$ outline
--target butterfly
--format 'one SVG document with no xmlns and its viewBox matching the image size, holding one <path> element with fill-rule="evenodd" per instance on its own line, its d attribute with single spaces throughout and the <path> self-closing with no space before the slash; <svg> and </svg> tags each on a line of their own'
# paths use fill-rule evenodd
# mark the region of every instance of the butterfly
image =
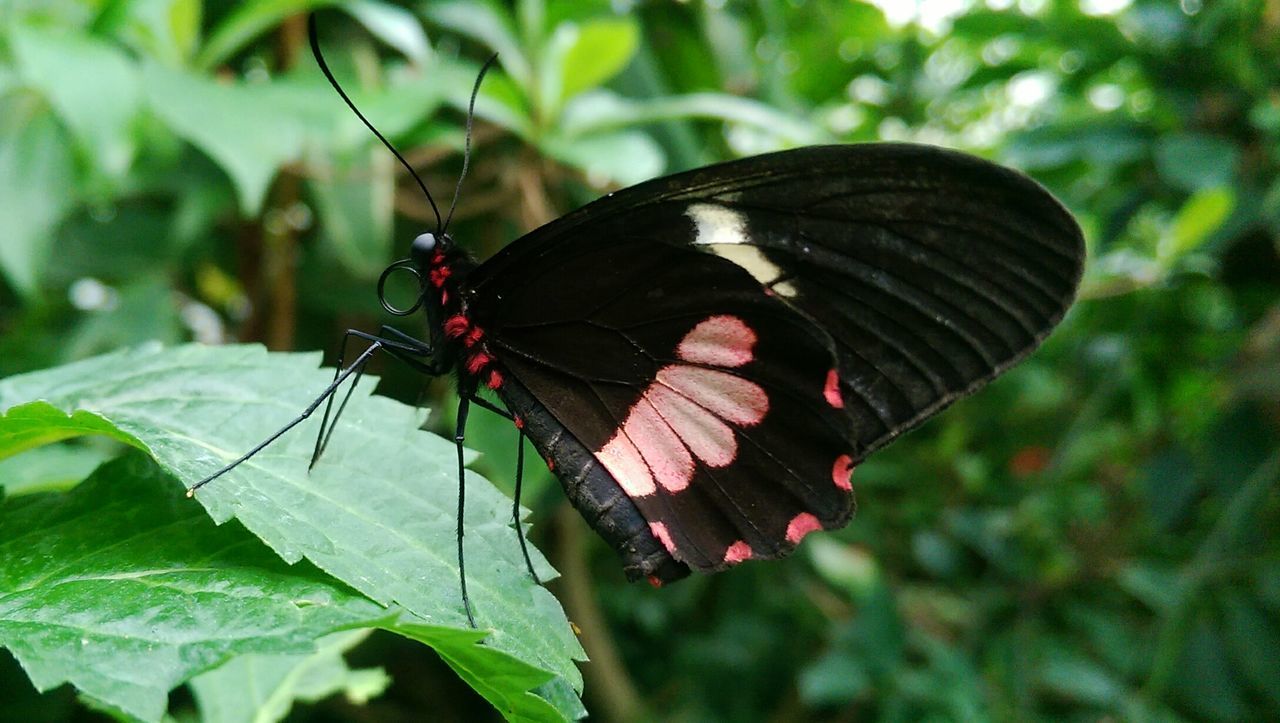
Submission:
<svg viewBox="0 0 1280 723">
<path fill-rule="evenodd" d="M 903 142 L 806 147 L 726 162 L 649 181 L 608 195 L 519 238 L 481 264 L 448 234 L 448 218 L 412 241 L 408 257 L 391 264 L 378 281 L 379 299 L 392 315 L 425 315 L 427 339 L 385 327 L 380 334 L 347 333 L 369 344 L 297 421 L 327 401 L 313 463 L 326 445 L 335 390 L 380 350 L 429 375 L 454 374 L 460 398 L 456 430 L 459 476 L 458 553 L 464 606 L 471 620 L 464 563 L 462 453 L 468 414 L 473 403 L 507 417 L 532 442 L 588 524 L 619 553 L 627 578 L 661 584 L 743 563 L 785 557 L 811 532 L 843 527 L 855 512 L 851 472 L 868 455 L 1030 355 L 1063 317 L 1074 297 L 1084 261 L 1082 233 L 1070 213 L 1044 188 L 1018 172 L 957 151 Z M 400 271 L 416 279 L 417 296 L 407 309 L 391 304 L 384 290 L 388 277 Z M 363 121 L 325 66 L 311 21 L 311 39 L 320 67 Z M 479 395 L 482 387 L 494 392 L 498 405 Z M 516 511 L 523 464 L 517 461 Z"/>
</svg>

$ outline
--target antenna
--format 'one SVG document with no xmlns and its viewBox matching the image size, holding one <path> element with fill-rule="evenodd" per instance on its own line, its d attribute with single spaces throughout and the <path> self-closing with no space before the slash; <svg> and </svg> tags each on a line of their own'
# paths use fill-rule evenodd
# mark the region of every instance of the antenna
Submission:
<svg viewBox="0 0 1280 723">
<path fill-rule="evenodd" d="M 313 55 L 325 77 L 351 110 L 400 162 L 418 184 L 429 202 L 437 222 L 437 236 L 441 236 L 447 223 L 442 223 L 440 212 L 435 201 L 421 178 L 407 161 L 385 137 L 370 123 L 340 86 L 324 59 L 319 46 L 317 27 L 314 12 L 308 16 L 308 35 Z M 467 126 L 467 147 L 469 150 L 470 134 L 470 114 Z M 471 102 L 474 103 L 474 91 Z M 464 157 L 464 174 L 465 172 L 465 155 Z M 477 91 L 479 83 L 477 79 Z"/>
<path fill-rule="evenodd" d="M 451 220 L 456 206 L 462 184 L 468 170 L 471 145 L 475 101 L 483 79 L 491 66 L 496 60 L 499 54 L 493 53 L 484 64 L 478 74 L 470 98 L 466 120 L 463 166 L 459 175 L 453 198 L 450 205 L 449 210 L 440 233 L 442 235 L 446 231 Z"/>
</svg>

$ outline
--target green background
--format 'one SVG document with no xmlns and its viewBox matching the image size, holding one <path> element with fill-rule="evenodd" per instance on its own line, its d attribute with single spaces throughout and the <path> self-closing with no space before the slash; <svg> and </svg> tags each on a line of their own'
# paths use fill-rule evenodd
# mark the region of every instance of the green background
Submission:
<svg viewBox="0 0 1280 723">
<path fill-rule="evenodd" d="M 483 258 L 522 233 L 617 186 L 727 158 L 817 142 L 908 140 L 961 148 L 1025 171 L 1052 190 L 1081 221 L 1091 254 L 1078 303 L 1041 351 L 1004 377 L 866 462 L 854 476 L 860 512 L 848 529 L 808 539 L 796 556 L 656 590 L 624 583 L 615 556 L 584 527 L 542 465 L 533 465 L 526 495 L 532 539 L 563 576 L 549 585 L 581 632 L 585 706 L 597 720 L 1256 719 L 1280 717 L 1280 444 L 1280 4 L 1274 0 L 920 3 L 763 0 L 752 2 L 423 2 L 260 0 L 235 4 L 194 0 L 11 0 L 0 5 L 0 378 L 150 342 L 260 342 L 275 350 L 333 350 L 344 328 L 377 329 L 376 275 L 435 221 L 419 190 L 325 85 L 306 47 L 304 13 L 317 10 L 326 57 L 364 112 L 414 164 L 444 206 L 460 173 L 463 111 L 480 60 L 501 53 L 479 96 L 474 151 L 451 233 Z M 171 715 L 276 719 L 290 709 L 297 720 L 497 717 L 435 654 L 400 634 L 322 638 L 319 666 L 339 682 L 284 692 L 284 699 L 232 711 L 236 660 L 169 700 Z M 56 500 L 121 448 L 85 439 L 41 448 L 0 462 L 0 525 Z M 0 703 L 24 719 L 96 718 L 68 686 L 38 695 L 12 657 L 0 652 Z M 478 415 L 469 445 L 485 453 L 473 467 L 510 490 L 515 451 L 506 424 Z M 386 364 L 379 391 L 412 404 L 442 405 L 433 427 L 447 430 L 450 389 Z"/>
</svg>

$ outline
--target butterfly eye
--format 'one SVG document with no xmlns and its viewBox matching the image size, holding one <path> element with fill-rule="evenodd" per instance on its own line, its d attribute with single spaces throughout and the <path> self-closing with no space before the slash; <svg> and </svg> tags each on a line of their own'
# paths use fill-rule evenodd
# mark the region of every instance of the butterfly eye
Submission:
<svg viewBox="0 0 1280 723">
<path fill-rule="evenodd" d="M 412 242 L 410 252 L 412 257 L 420 261 L 424 261 L 428 259 L 437 246 L 437 240 L 435 235 L 431 233 L 424 233 L 417 236 Z"/>
<path fill-rule="evenodd" d="M 416 267 L 414 262 L 407 259 L 392 264 L 383 271 L 378 281 L 377 290 L 380 304 L 387 312 L 397 316 L 407 316 L 416 311 L 424 302 L 426 287 L 425 280 Z M 386 285 L 388 280 L 396 271 L 402 271 L 413 276 L 416 281 L 416 287 L 413 292 L 413 304 L 407 308 L 394 305 L 387 297 Z M 424 237 L 430 237 L 430 234 L 424 234 L 415 240 L 413 250 L 418 251 L 418 241 Z"/>
</svg>

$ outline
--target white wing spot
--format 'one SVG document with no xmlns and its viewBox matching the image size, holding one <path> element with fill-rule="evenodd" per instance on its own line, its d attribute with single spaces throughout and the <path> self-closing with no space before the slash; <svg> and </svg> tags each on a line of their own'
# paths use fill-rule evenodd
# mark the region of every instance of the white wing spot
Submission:
<svg viewBox="0 0 1280 723">
<path fill-rule="evenodd" d="M 743 214 L 719 205 L 700 203 L 690 205 L 685 214 L 694 222 L 696 234 L 694 244 L 700 246 L 744 269 L 763 285 L 769 285 L 781 276 L 781 269 L 764 255 L 760 248 L 749 243 L 750 239 L 747 228 L 746 218 Z"/>
</svg>

